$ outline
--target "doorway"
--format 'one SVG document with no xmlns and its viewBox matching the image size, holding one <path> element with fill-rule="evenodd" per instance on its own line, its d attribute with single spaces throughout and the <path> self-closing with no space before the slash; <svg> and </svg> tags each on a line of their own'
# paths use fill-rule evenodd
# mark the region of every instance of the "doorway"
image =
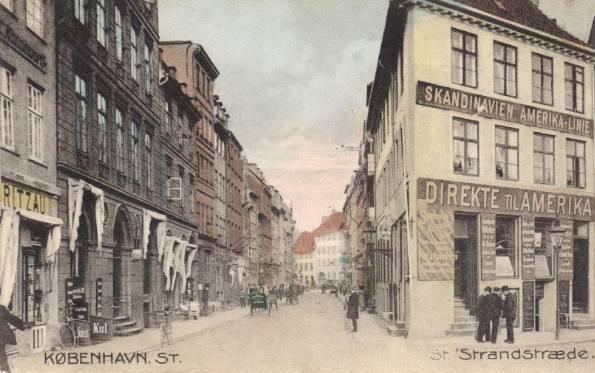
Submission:
<svg viewBox="0 0 595 373">
<path fill-rule="evenodd" d="M 588 292 L 589 288 L 589 255 L 588 232 L 588 223 L 578 222 L 574 222 L 574 228 L 573 251 L 573 276 L 572 299 L 572 307 L 574 313 L 588 313 L 588 304 L 589 296 Z"/>
<path fill-rule="evenodd" d="M 476 305 L 478 293 L 478 275 L 477 252 L 477 217 L 472 215 L 462 215 L 456 214 L 455 217 L 454 261 L 454 295 L 455 299 L 460 300 L 465 304 L 465 308 L 473 310 Z"/>
<path fill-rule="evenodd" d="M 113 284 L 113 288 L 112 292 L 113 296 L 113 318 L 117 317 L 121 315 L 121 308 L 122 304 L 121 299 L 122 294 L 121 290 L 122 286 L 122 248 L 124 239 L 123 237 L 123 233 L 119 224 L 116 224 L 114 232 L 114 239 L 115 243 L 113 251 L 113 259 L 112 263 L 113 267 L 112 276 Z"/>
</svg>

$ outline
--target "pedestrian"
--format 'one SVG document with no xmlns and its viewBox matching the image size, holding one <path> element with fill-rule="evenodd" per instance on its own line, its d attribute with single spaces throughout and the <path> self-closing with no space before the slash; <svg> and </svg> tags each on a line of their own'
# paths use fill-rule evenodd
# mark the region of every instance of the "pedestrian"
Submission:
<svg viewBox="0 0 595 373">
<path fill-rule="evenodd" d="M 0 305 L 0 371 L 10 373 L 10 369 L 6 352 L 6 345 L 16 345 L 17 343 L 15 334 L 8 324 L 11 324 L 20 330 L 24 330 L 25 327 L 23 321 L 19 318 L 11 314 L 9 310 L 4 305 Z"/>
<path fill-rule="evenodd" d="M 325 294 L 326 286 L 324 283 L 322 286 L 322 294 Z"/>
<path fill-rule="evenodd" d="M 487 317 L 489 321 L 490 325 L 490 339 L 491 343 L 496 343 L 497 339 L 499 319 L 501 314 L 502 306 L 502 301 L 499 293 L 500 289 L 497 287 L 495 287 L 492 292 L 485 297 Z"/>
<path fill-rule="evenodd" d="M 488 342 L 490 339 L 490 321 L 488 317 L 488 310 L 486 297 L 492 292 L 492 287 L 488 286 L 484 288 L 484 293 L 479 296 L 477 308 L 478 326 L 476 337 L 476 340 L 480 343 Z"/>
<path fill-rule="evenodd" d="M 355 292 L 353 288 L 351 291 L 348 301 L 347 306 L 347 318 L 352 320 L 353 329 L 352 332 L 357 332 L 357 321 L 359 314 L 359 298 L 357 292 Z"/>
<path fill-rule="evenodd" d="M 514 342 L 514 322 L 516 318 L 516 308 L 517 308 L 515 296 L 512 293 L 507 285 L 502 286 L 502 290 L 505 296 L 502 308 L 503 312 L 503 316 L 506 321 L 507 339 L 503 342 L 513 344 Z"/>
</svg>

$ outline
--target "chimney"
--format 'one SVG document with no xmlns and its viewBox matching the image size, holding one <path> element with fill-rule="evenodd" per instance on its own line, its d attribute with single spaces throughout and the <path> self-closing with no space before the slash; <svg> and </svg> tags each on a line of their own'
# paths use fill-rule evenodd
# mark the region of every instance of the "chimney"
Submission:
<svg viewBox="0 0 595 373">
<path fill-rule="evenodd" d="M 594 17 L 591 30 L 590 35 L 588 42 L 588 43 L 590 47 L 595 49 L 595 17 Z"/>
</svg>

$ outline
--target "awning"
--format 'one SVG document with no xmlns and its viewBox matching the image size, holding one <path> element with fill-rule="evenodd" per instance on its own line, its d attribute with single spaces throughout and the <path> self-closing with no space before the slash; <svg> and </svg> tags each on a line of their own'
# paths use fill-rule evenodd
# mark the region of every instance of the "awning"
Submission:
<svg viewBox="0 0 595 373">
<path fill-rule="evenodd" d="M 93 186 L 82 180 L 75 180 L 70 178 L 68 179 L 69 185 L 68 208 L 70 240 L 69 241 L 69 251 L 74 252 L 76 247 L 75 244 L 78 237 L 78 230 L 80 223 L 80 218 L 82 210 L 84 190 L 88 190 L 95 198 L 95 204 L 94 208 L 95 216 L 95 221 L 97 237 L 97 248 L 100 252 L 102 247 L 103 226 L 105 217 L 104 206 L 104 192 L 99 188 Z"/>
<path fill-rule="evenodd" d="M 158 221 L 156 234 L 157 238 L 158 260 L 161 260 L 162 255 L 164 255 L 164 249 L 166 229 L 166 224 L 167 220 L 166 216 L 155 212 L 150 210 L 144 209 L 143 212 L 143 227 L 142 244 L 143 258 L 146 259 L 147 253 L 148 241 L 150 230 L 150 225 L 153 219 Z"/>
<path fill-rule="evenodd" d="M 61 232 L 62 220 L 56 217 L 44 215 L 38 213 L 26 211 L 18 211 L 18 213 L 22 218 L 47 225 L 49 226 L 48 233 L 46 248 L 46 260 L 51 263 L 53 263 L 55 259 L 55 255 L 59 248 L 61 240 Z"/>
</svg>

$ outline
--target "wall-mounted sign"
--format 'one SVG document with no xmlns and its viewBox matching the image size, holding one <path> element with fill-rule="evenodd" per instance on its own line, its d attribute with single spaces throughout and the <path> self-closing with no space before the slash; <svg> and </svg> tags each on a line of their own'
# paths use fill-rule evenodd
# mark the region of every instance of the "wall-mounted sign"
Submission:
<svg viewBox="0 0 595 373">
<path fill-rule="evenodd" d="M 52 198 L 45 194 L 32 190 L 11 184 L 0 182 L 0 205 L 33 212 L 46 215 L 50 214 L 53 200 Z"/>
<path fill-rule="evenodd" d="M 523 331 L 533 331 L 535 322 L 535 285 L 534 281 L 523 281 L 523 326 L 522 324 Z"/>
<path fill-rule="evenodd" d="M 582 218 L 593 220 L 592 206 L 593 202 L 593 197 L 536 191 L 513 188 L 498 187 L 483 185 L 428 179 L 418 179 L 418 199 L 424 201 L 430 206 L 437 206 L 460 209 L 477 209 L 497 213 L 509 213 L 513 212 L 535 214 L 548 214 L 553 217 Z"/>
<path fill-rule="evenodd" d="M 80 278 L 76 277 L 74 278 L 67 278 L 65 281 L 66 295 L 65 299 L 66 303 L 66 309 L 70 317 L 77 320 L 88 320 L 88 304 L 86 301 L 86 292 L 84 287 Z"/>
<path fill-rule="evenodd" d="M 468 114 L 476 114 L 484 117 L 518 123 L 525 125 L 563 132 L 586 137 L 593 138 L 593 120 L 587 119 L 572 115 L 556 112 L 535 107 L 466 92 L 425 82 L 419 81 L 417 85 L 417 104 L 446 109 Z"/>
<path fill-rule="evenodd" d="M 102 289 L 103 285 L 102 284 L 102 278 L 97 278 L 96 281 L 96 309 L 96 316 L 102 316 L 102 294 L 103 296 Z"/>
<path fill-rule="evenodd" d="M 496 243 L 495 236 L 496 229 L 495 218 L 495 214 L 483 213 L 481 215 L 481 274 L 482 280 L 487 281 L 496 279 Z"/>
<path fill-rule="evenodd" d="M 113 332 L 113 324 L 111 319 L 100 317 L 94 316 L 90 316 L 90 326 L 91 338 L 94 340 L 107 340 L 111 339 Z"/>
<path fill-rule="evenodd" d="M 453 215 L 443 211 L 439 208 L 426 207 L 424 203 L 418 203 L 417 227 L 418 243 L 418 278 L 421 280 L 435 281 L 440 280 L 450 280 L 454 279 L 454 219 Z"/>
<path fill-rule="evenodd" d="M 2 39 L 20 54 L 29 60 L 33 64 L 40 69 L 45 72 L 47 67 L 47 63 L 45 55 L 39 53 L 32 48 L 28 43 L 28 42 L 21 38 L 13 31 L 11 27 L 4 22 L 0 21 L 0 38 Z"/>
</svg>

